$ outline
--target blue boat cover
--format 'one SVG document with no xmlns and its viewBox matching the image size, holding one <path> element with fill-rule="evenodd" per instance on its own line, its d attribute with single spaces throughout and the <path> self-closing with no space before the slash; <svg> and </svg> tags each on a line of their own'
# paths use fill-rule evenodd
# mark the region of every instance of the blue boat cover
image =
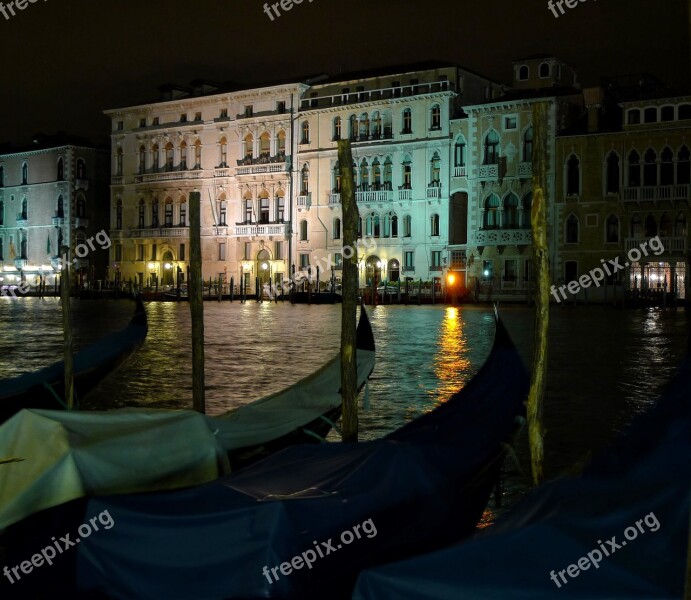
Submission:
<svg viewBox="0 0 691 600">
<path fill-rule="evenodd" d="M 474 539 L 448 549 L 365 571 L 358 580 L 353 600 L 500 600 L 583 599 L 680 599 L 683 593 L 688 546 L 691 485 L 691 366 L 688 359 L 656 407 L 638 419 L 614 447 L 594 460 L 581 476 L 556 480 L 541 486 L 525 497 L 509 515 Z"/>
<path fill-rule="evenodd" d="M 113 598 L 219 599 L 226 598 L 350 598 L 357 574 L 362 568 L 436 549 L 471 534 L 484 509 L 501 460 L 503 442 L 510 436 L 527 394 L 529 376 L 513 345 L 500 343 L 499 326 L 496 344 L 481 372 L 447 402 L 382 440 L 355 444 L 296 445 L 225 478 L 203 486 L 177 492 L 93 498 L 77 510 L 70 503 L 44 512 L 41 524 L 18 532 L 24 551 L 50 537 L 51 531 L 76 532 L 79 524 L 106 514 L 114 523 L 84 538 L 69 554 L 76 558 L 75 585 L 79 590 L 98 590 Z M 41 578 L 67 572 L 72 566 L 66 561 L 61 569 L 44 569 Z M 61 581 L 63 591 L 71 583 Z"/>
</svg>

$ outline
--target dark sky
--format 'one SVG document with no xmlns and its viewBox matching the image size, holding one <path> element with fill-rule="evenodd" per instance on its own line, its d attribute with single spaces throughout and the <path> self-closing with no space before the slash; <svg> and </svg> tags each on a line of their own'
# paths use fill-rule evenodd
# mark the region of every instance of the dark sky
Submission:
<svg viewBox="0 0 691 600">
<path fill-rule="evenodd" d="M 584 85 L 597 83 L 600 76 L 647 71 L 678 87 L 689 87 L 689 0 L 586 0 L 556 19 L 547 8 L 547 0 L 375 0 L 306 0 L 272 22 L 262 11 L 262 0 L 39 0 L 7 21 L 0 14 L 0 40 L 3 82 L 0 91 L 0 140 L 23 144 L 37 131 L 52 133 L 59 130 L 105 140 L 110 130 L 101 110 L 136 104 L 157 98 L 157 86 L 166 82 L 188 83 L 194 77 L 251 84 L 326 73 L 330 74 L 433 59 L 449 60 L 498 80 L 510 83 L 512 59 L 541 52 L 553 54 L 578 68 Z"/>
</svg>

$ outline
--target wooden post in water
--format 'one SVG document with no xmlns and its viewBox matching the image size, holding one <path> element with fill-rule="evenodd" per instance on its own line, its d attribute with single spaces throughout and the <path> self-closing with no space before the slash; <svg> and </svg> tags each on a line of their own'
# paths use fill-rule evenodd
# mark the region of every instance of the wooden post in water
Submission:
<svg viewBox="0 0 691 600">
<path fill-rule="evenodd" d="M 204 323 L 201 235 L 200 231 L 201 221 L 201 193 L 196 191 L 190 194 L 190 227 L 189 231 L 190 237 L 190 273 L 188 279 L 188 289 L 192 326 L 192 374 L 193 410 L 205 414 L 204 357 Z"/>
<path fill-rule="evenodd" d="M 355 198 L 355 189 L 352 154 L 349 140 L 338 140 L 338 151 L 341 176 L 341 195 L 343 222 L 342 304 L 341 359 L 342 430 L 342 442 L 358 442 L 357 384 L 356 337 L 356 316 L 358 281 L 357 230 L 359 214 Z"/>
<path fill-rule="evenodd" d="M 63 341 L 64 357 L 64 400 L 68 411 L 74 410 L 74 375 L 71 313 L 70 306 L 71 302 L 70 295 L 71 291 L 69 261 L 69 247 L 63 246 L 60 251 L 60 255 L 62 258 L 60 280 L 60 286 L 62 309 L 62 318 L 64 342 Z"/>
<path fill-rule="evenodd" d="M 536 143 L 532 154 L 533 184 L 533 200 L 531 214 L 531 220 L 533 243 L 533 261 L 536 272 L 536 287 L 535 300 L 536 312 L 534 346 L 534 356 L 529 395 L 527 403 L 527 416 L 533 485 L 539 485 L 543 479 L 544 457 L 542 408 L 546 379 L 548 351 L 548 333 L 550 292 L 549 255 L 547 237 L 547 202 L 546 191 L 547 187 L 546 156 L 548 112 L 548 104 L 540 101 L 533 106 L 533 125 Z"/>
</svg>

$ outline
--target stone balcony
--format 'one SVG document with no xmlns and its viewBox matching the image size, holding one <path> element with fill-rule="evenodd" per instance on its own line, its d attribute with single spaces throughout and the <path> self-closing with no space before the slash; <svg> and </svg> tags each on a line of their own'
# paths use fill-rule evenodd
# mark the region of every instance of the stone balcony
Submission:
<svg viewBox="0 0 691 600">
<path fill-rule="evenodd" d="M 647 186 L 626 187 L 622 188 L 621 197 L 622 202 L 661 201 L 674 201 L 678 200 L 691 201 L 691 186 L 688 184 L 675 184 L 673 185 Z"/>
<path fill-rule="evenodd" d="M 327 193 L 328 203 L 330 206 L 339 205 L 341 204 L 341 194 L 339 193 Z"/>
<path fill-rule="evenodd" d="M 75 227 L 78 228 L 85 228 L 85 229 L 89 227 L 90 220 L 86 217 L 76 217 L 75 220 Z"/>
<path fill-rule="evenodd" d="M 441 194 L 442 190 L 441 185 L 429 185 L 427 188 L 427 199 L 436 199 L 441 198 Z"/>
<path fill-rule="evenodd" d="M 532 162 L 521 162 L 518 164 L 517 175 L 520 178 L 532 178 Z"/>
<path fill-rule="evenodd" d="M 155 228 L 131 229 L 131 238 L 156 238 L 165 237 L 184 238 L 189 236 L 189 227 L 157 227 Z"/>
<path fill-rule="evenodd" d="M 16 219 L 16 225 L 17 227 L 24 228 L 28 226 L 28 218 L 27 213 L 18 213 Z"/>
<path fill-rule="evenodd" d="M 311 196 L 311 192 L 306 192 L 298 196 L 297 200 L 297 204 L 298 208 L 302 208 L 309 209 L 312 203 Z"/>
<path fill-rule="evenodd" d="M 497 180 L 499 177 L 499 164 L 488 164 L 486 165 L 481 165 L 478 170 L 478 180 L 484 181 Z"/>
<path fill-rule="evenodd" d="M 663 255 L 678 254 L 685 254 L 687 250 L 687 237 L 660 237 L 660 240 L 664 249 Z M 649 238 L 626 238 L 625 242 L 626 250 L 638 249 L 640 250 L 644 243 L 649 256 L 653 255 L 652 251 L 649 248 Z"/>
<path fill-rule="evenodd" d="M 59 227 L 64 225 L 65 223 L 65 217 L 56 215 L 52 218 L 52 225 L 55 227 Z"/>
<path fill-rule="evenodd" d="M 288 233 L 288 223 L 278 223 L 276 224 L 247 224 L 237 225 L 229 228 L 231 237 L 281 236 L 286 236 Z"/>
<path fill-rule="evenodd" d="M 192 171 L 173 171 L 154 173 L 135 175 L 135 183 L 146 183 L 167 181 L 193 179 L 199 179 L 203 178 L 203 171 L 199 170 Z"/>
<path fill-rule="evenodd" d="M 80 189 L 86 191 L 89 189 L 89 180 L 87 179 L 79 179 L 79 178 L 75 180 L 75 187 L 78 191 Z"/>
<path fill-rule="evenodd" d="M 467 171 L 466 166 L 455 166 L 454 169 L 454 177 L 466 177 L 467 175 Z"/>
<path fill-rule="evenodd" d="M 369 191 L 356 191 L 356 202 L 361 203 L 391 202 L 393 199 L 393 191 L 389 190 L 373 190 Z"/>
<path fill-rule="evenodd" d="M 480 230 L 471 232 L 471 244 L 482 246 L 515 245 L 528 245 L 532 244 L 532 233 L 530 229 L 493 229 L 489 230 Z"/>
</svg>

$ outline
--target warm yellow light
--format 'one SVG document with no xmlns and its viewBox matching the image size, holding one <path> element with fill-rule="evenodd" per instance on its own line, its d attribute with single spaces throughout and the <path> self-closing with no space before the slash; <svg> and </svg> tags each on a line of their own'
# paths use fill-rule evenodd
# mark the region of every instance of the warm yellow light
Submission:
<svg viewBox="0 0 691 600">
<path fill-rule="evenodd" d="M 456 277 L 452 274 L 449 274 L 447 277 L 447 281 L 449 285 L 453 285 L 455 282 Z"/>
</svg>

